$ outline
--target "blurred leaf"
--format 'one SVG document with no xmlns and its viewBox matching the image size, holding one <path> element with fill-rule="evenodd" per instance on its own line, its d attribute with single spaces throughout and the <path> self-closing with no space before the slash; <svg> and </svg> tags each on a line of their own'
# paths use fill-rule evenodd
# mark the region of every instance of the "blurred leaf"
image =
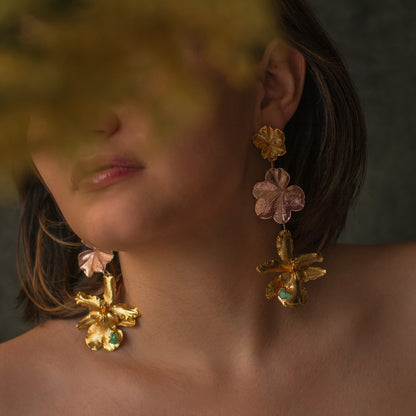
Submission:
<svg viewBox="0 0 416 416">
<path fill-rule="evenodd" d="M 270 10 L 268 0 L 184 0 L 180 2 L 161 0 L 122 1 L 104 0 L 2 0 L 0 7 L 0 161 L 4 169 L 24 168 L 28 162 L 26 143 L 28 123 L 31 114 L 41 114 L 48 126 L 45 142 L 63 149 L 70 149 L 88 138 L 92 120 L 103 109 L 128 101 L 134 101 L 148 112 L 156 129 L 156 135 L 162 142 L 202 116 L 214 101 L 217 86 L 215 73 L 235 88 L 242 88 L 253 81 L 258 49 L 263 49 L 267 41 L 276 35 L 274 11 Z"/>
</svg>

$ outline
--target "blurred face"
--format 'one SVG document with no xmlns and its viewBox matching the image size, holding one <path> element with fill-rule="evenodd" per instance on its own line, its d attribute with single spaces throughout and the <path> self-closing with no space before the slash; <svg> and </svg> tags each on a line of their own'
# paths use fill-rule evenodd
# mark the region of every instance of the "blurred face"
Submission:
<svg viewBox="0 0 416 416">
<path fill-rule="evenodd" d="M 80 148 L 69 158 L 47 149 L 36 150 L 32 155 L 32 159 L 42 178 L 74 232 L 86 242 L 105 250 L 127 250 L 134 245 L 186 230 L 212 218 L 223 204 L 232 199 L 241 185 L 246 158 L 250 148 L 255 100 L 254 87 L 243 91 L 236 91 L 224 83 L 219 90 L 217 103 L 209 113 L 193 127 L 176 135 L 161 147 L 155 146 L 155 132 L 139 107 L 131 104 L 116 108 L 102 119 L 99 126 L 92 124 L 91 128 L 101 131 L 102 138 L 96 143 Z"/>
</svg>

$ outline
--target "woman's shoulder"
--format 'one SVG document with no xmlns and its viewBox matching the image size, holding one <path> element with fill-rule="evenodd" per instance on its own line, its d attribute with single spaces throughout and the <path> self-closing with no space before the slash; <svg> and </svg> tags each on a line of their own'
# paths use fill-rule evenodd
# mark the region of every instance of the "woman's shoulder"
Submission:
<svg viewBox="0 0 416 416">
<path fill-rule="evenodd" d="M 412 241 L 392 244 L 374 245 L 359 245 L 337 244 L 329 250 L 326 264 L 328 279 L 334 282 L 328 282 L 327 293 L 334 297 L 334 303 L 340 304 L 339 311 L 349 308 L 354 318 L 362 321 L 362 327 L 368 336 L 380 340 L 377 347 L 380 353 L 384 347 L 386 353 L 394 355 L 401 360 L 400 365 L 405 365 L 406 359 L 410 360 L 407 365 L 413 365 L 416 375 L 416 362 L 414 358 L 414 347 L 416 343 L 416 326 L 414 322 L 416 315 L 416 242 Z"/>
<path fill-rule="evenodd" d="M 416 268 L 416 241 L 410 241 L 390 244 L 368 245 L 344 244 L 336 244 L 328 249 L 326 258 L 329 265 L 340 269 L 340 267 L 348 272 L 355 270 L 355 273 L 365 272 L 371 275 L 379 274 L 381 281 L 393 271 L 395 276 L 399 275 L 403 278 L 407 278 L 411 280 L 411 276 L 415 276 Z M 416 285 L 416 277 L 414 281 Z"/>
<path fill-rule="evenodd" d="M 65 385 L 64 381 L 70 377 L 73 368 L 70 363 L 72 355 L 73 346 L 67 332 L 73 324 L 64 320 L 49 321 L 28 331 L 23 334 L 4 343 L 0 344 L 0 414 L 8 414 L 10 409 L 19 413 L 12 414 L 40 414 L 44 410 L 42 402 L 47 401 L 57 393 L 64 399 L 66 389 L 58 388 Z"/>
<path fill-rule="evenodd" d="M 388 310 L 388 305 L 392 305 L 399 313 L 416 313 L 416 241 L 378 245 L 363 245 L 337 244 L 329 249 L 325 264 L 331 277 L 345 288 L 349 287 L 358 293 L 361 288 L 360 294 L 367 294 L 366 299 L 370 302 L 373 298 L 376 303 L 381 302 L 385 305 L 384 309 Z"/>
<path fill-rule="evenodd" d="M 368 392 L 369 398 L 372 394 L 393 395 L 395 399 L 387 402 L 410 406 L 414 401 L 413 392 L 416 381 L 416 361 L 413 356 L 416 343 L 416 326 L 414 322 L 416 317 L 416 242 L 403 243 L 380 245 L 359 245 L 337 244 L 324 253 L 327 276 L 310 284 L 310 292 L 315 290 L 313 284 L 318 286 L 313 295 L 322 301 L 323 307 L 318 309 L 318 318 L 322 321 L 328 322 L 332 333 L 328 336 L 330 344 L 336 345 L 336 356 L 343 356 L 347 368 L 342 367 L 346 373 L 356 375 L 352 382 Z"/>
<path fill-rule="evenodd" d="M 3 359 L 2 363 L 16 364 L 16 361 L 11 363 L 12 359 L 18 358 L 19 362 L 26 359 L 28 360 L 36 358 L 38 361 L 45 357 L 49 360 L 54 353 L 58 352 L 69 339 L 66 335 L 70 327 L 74 326 L 70 320 L 58 319 L 60 320 L 49 320 L 35 327 L 12 339 L 0 344 L 0 357 L 5 358 L 9 357 L 11 359 Z"/>
<path fill-rule="evenodd" d="M 130 358 L 105 351 L 93 352 L 88 349 L 84 341 L 85 333 L 76 328 L 77 319 L 58 319 L 49 321 L 11 340 L 0 345 L 0 415 L 6 414 L 21 415 L 25 414 L 36 415 L 70 415 L 79 413 L 86 414 L 100 413 L 104 414 L 123 413 L 121 403 L 125 402 L 125 406 L 129 405 L 133 396 L 139 403 L 144 396 L 141 389 L 135 387 L 145 385 L 143 372 L 139 381 L 130 366 Z"/>
<path fill-rule="evenodd" d="M 337 244 L 332 247 L 324 254 L 325 260 L 324 266 L 327 270 L 327 276 L 321 284 L 328 295 L 334 297 L 338 303 L 345 306 L 349 304 L 358 310 L 370 312 L 375 320 L 378 316 L 383 320 L 385 329 L 390 326 L 396 331 L 401 330 L 405 332 L 408 340 L 412 339 L 416 343 L 416 326 L 413 322 L 416 315 L 416 242 L 403 242 L 394 244 L 372 245 L 361 245 Z"/>
</svg>

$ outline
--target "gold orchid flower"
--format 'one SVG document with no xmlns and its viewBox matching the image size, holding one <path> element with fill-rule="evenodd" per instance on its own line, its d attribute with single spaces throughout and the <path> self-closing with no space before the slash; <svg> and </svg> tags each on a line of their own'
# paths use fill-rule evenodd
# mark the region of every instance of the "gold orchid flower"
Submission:
<svg viewBox="0 0 416 416">
<path fill-rule="evenodd" d="M 114 295 L 116 288 L 114 277 L 108 273 L 103 274 L 104 286 L 103 298 L 97 296 L 87 295 L 79 291 L 75 298 L 76 304 L 89 308 L 90 313 L 77 324 L 77 329 L 83 329 L 88 328 L 88 333 L 85 339 L 86 344 L 91 350 L 95 351 L 103 347 L 108 351 L 113 351 L 118 348 L 123 339 L 123 331 L 116 326 L 129 327 L 133 327 L 136 323 L 135 319 L 141 315 L 138 309 L 124 304 L 113 304 Z"/>
<path fill-rule="evenodd" d="M 107 264 L 112 260 L 114 256 L 113 252 L 103 251 L 92 245 L 82 241 L 83 244 L 89 248 L 78 255 L 78 261 L 80 267 L 88 278 L 92 277 L 96 273 L 103 273 L 104 290 L 102 299 L 97 296 L 87 295 L 79 291 L 75 298 L 75 302 L 79 305 L 89 308 L 90 313 L 77 324 L 77 329 L 82 329 L 89 328 L 85 341 L 87 345 L 91 350 L 95 351 L 103 347 L 108 351 L 113 351 L 119 347 L 123 339 L 123 331 L 116 326 L 133 327 L 136 323 L 135 319 L 141 315 L 138 309 L 124 304 L 113 304 L 114 298 L 116 291 L 116 283 L 114 277 L 106 271 Z"/>
<path fill-rule="evenodd" d="M 280 274 L 270 282 L 266 289 L 266 298 L 270 300 L 273 296 L 277 297 L 284 307 L 293 307 L 306 302 L 307 298 L 307 292 L 302 283 L 324 276 L 327 273 L 325 269 L 318 267 L 310 267 L 314 262 L 323 262 L 323 257 L 317 253 L 313 253 L 303 254 L 298 257 L 293 257 L 294 250 L 292 237 L 289 230 L 284 229 L 278 235 L 276 242 L 277 252 L 279 256 L 279 260 L 270 260 L 257 267 L 257 271 L 263 273 L 276 272 Z"/>
<path fill-rule="evenodd" d="M 264 126 L 253 136 L 252 140 L 255 146 L 259 149 L 261 149 L 261 153 L 262 157 L 270 162 L 275 161 L 279 156 L 283 156 L 286 152 L 285 141 L 285 136 L 283 132 L 279 129 L 275 129 L 269 126 Z"/>
</svg>

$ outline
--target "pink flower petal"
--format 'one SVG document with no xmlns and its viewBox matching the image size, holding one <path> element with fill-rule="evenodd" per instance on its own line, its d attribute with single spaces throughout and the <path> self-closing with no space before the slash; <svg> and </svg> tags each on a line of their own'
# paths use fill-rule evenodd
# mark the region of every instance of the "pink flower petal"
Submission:
<svg viewBox="0 0 416 416">
<path fill-rule="evenodd" d="M 83 270 L 87 277 L 92 277 L 94 273 L 104 273 L 107 265 L 114 257 L 113 253 L 101 251 L 94 247 L 92 249 L 81 252 L 78 256 L 79 267 Z"/>
<path fill-rule="evenodd" d="M 255 184 L 252 192 L 254 197 L 258 198 L 262 197 L 264 193 L 268 192 L 272 192 L 278 190 L 278 187 L 272 183 L 264 181 L 265 182 L 260 182 Z"/>
<path fill-rule="evenodd" d="M 286 202 L 292 211 L 299 211 L 303 209 L 305 205 L 305 195 L 303 191 L 300 187 L 296 185 L 291 185 L 293 186 L 288 187 L 285 193 L 285 196 Z"/>
<path fill-rule="evenodd" d="M 273 217 L 274 220 L 280 224 L 286 224 L 291 218 L 291 214 L 292 210 L 291 210 L 290 206 L 285 199 L 286 198 L 282 198 L 282 202 L 279 208 Z"/>
<path fill-rule="evenodd" d="M 274 221 L 275 221 L 280 224 L 283 224 L 289 221 L 290 217 L 290 209 L 288 213 L 287 210 L 287 206 L 285 203 L 284 193 L 280 197 L 275 200 L 274 205 L 274 211 L 273 217 Z M 289 218 L 288 216 L 289 213 Z"/>
<path fill-rule="evenodd" d="M 298 185 L 287 186 L 290 180 L 290 176 L 283 168 L 272 168 L 267 171 L 265 177 L 265 181 L 257 183 L 253 189 L 253 194 L 257 199 L 255 207 L 255 211 L 258 216 L 263 219 L 273 218 L 278 224 L 285 224 L 290 220 L 292 211 L 300 211 L 305 206 L 305 196 L 303 191 Z"/>
<path fill-rule="evenodd" d="M 273 201 L 274 200 L 270 201 L 266 199 L 262 198 L 256 202 L 255 209 L 256 215 L 263 219 L 268 219 L 272 218 L 274 211 L 274 206 Z"/>
<path fill-rule="evenodd" d="M 282 190 L 286 188 L 290 181 L 290 175 L 282 168 L 272 168 L 267 171 L 265 177 L 266 181 L 270 182 L 274 184 Z"/>
</svg>

